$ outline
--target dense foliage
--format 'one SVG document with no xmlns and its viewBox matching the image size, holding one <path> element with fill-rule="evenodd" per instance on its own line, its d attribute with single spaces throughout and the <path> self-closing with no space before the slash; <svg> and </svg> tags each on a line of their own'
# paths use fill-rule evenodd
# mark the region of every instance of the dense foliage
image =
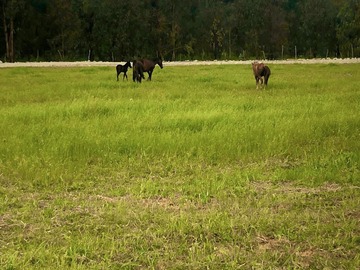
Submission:
<svg viewBox="0 0 360 270">
<path fill-rule="evenodd" d="M 142 1 L 118 0 L 1 0 L 1 18 L 0 31 L 2 35 L 0 46 L 0 56 L 4 61 L 25 60 L 93 60 L 120 61 L 139 56 L 155 56 L 159 53 L 167 60 L 204 59 L 246 59 L 250 58 L 319 57 L 360 57 L 360 0 L 191 0 L 146 0 Z"/>
</svg>

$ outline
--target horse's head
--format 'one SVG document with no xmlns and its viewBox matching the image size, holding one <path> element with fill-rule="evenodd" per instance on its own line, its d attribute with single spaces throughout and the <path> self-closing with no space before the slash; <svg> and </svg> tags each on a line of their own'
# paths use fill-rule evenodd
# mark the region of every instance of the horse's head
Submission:
<svg viewBox="0 0 360 270">
<path fill-rule="evenodd" d="M 158 58 L 156 62 L 160 67 L 162 69 L 163 68 L 162 59 L 160 58 Z"/>
<path fill-rule="evenodd" d="M 125 65 L 131 68 L 132 68 L 131 62 L 129 61 L 127 61 Z"/>
<path fill-rule="evenodd" d="M 257 74 L 257 66 L 258 62 L 252 62 L 252 66 L 253 72 L 256 77 Z"/>
</svg>

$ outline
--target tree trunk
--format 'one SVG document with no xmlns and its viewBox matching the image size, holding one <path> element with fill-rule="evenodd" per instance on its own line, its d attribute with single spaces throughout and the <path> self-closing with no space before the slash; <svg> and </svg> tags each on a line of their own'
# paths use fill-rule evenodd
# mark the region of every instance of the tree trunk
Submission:
<svg viewBox="0 0 360 270">
<path fill-rule="evenodd" d="M 6 51 L 6 60 L 7 60 L 9 56 L 8 54 L 9 50 L 8 51 L 9 45 L 9 41 L 8 30 L 6 20 L 5 7 L 3 3 L 2 7 L 3 15 L 2 13 L 3 17 L 3 23 L 5 39 Z"/>
<path fill-rule="evenodd" d="M 171 39 L 172 55 L 172 61 L 175 61 L 176 57 L 175 51 L 176 41 L 176 30 L 175 13 L 175 4 L 173 1 L 172 6 L 172 16 L 171 27 L 171 31 L 170 35 Z"/>
<path fill-rule="evenodd" d="M 9 53 L 10 59 L 9 59 L 12 64 L 15 60 L 14 53 L 14 21 L 12 16 L 10 20 L 10 24 L 9 43 Z"/>
<path fill-rule="evenodd" d="M 228 58 L 231 59 L 232 58 L 232 54 L 231 41 L 231 28 L 229 28 L 229 54 Z"/>
<path fill-rule="evenodd" d="M 2 7 L 3 11 L 3 23 L 5 39 L 6 51 L 6 61 L 10 62 L 14 62 L 14 21 L 12 16 L 10 19 L 10 24 L 8 25 L 6 18 L 5 7 L 4 3 Z"/>
</svg>

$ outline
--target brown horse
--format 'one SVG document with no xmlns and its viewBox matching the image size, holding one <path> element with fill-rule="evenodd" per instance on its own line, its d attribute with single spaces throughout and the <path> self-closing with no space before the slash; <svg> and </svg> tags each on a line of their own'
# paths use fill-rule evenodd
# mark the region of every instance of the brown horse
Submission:
<svg viewBox="0 0 360 270">
<path fill-rule="evenodd" d="M 268 83 L 268 80 L 271 74 L 270 68 L 262 63 L 256 61 L 252 63 L 252 66 L 253 72 L 256 82 L 256 87 L 258 90 L 259 83 L 260 81 L 260 87 L 262 87 L 264 83 L 265 87 L 266 87 Z M 264 76 L 264 81 L 263 79 Z"/>
<path fill-rule="evenodd" d="M 142 79 L 145 79 L 144 74 L 143 76 L 144 68 L 143 62 L 135 60 L 133 62 L 133 81 L 141 83 Z"/>
<path fill-rule="evenodd" d="M 162 60 L 161 58 L 157 58 L 153 60 L 145 59 L 138 60 L 143 64 L 143 72 L 147 72 L 149 76 L 148 79 L 149 80 L 151 81 L 153 71 L 157 63 L 162 70 L 163 66 L 162 64 Z"/>
</svg>

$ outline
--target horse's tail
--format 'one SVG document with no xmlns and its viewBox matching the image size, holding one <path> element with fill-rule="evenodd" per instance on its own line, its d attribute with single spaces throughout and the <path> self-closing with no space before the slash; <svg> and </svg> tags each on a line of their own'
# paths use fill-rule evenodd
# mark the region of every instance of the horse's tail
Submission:
<svg viewBox="0 0 360 270">
<path fill-rule="evenodd" d="M 267 74 L 270 76 L 271 74 L 270 68 L 267 66 L 265 66 Z"/>
<path fill-rule="evenodd" d="M 120 72 L 121 68 L 121 65 L 117 65 L 116 67 L 117 77 L 117 82 L 119 79 L 118 78 L 120 73 L 122 72 Z"/>
<path fill-rule="evenodd" d="M 133 82 L 136 82 L 137 78 L 137 72 L 135 68 L 133 71 Z"/>
<path fill-rule="evenodd" d="M 265 73 L 264 77 L 265 81 L 264 80 L 265 85 L 267 85 L 269 77 L 270 77 L 271 73 L 270 68 L 267 66 L 265 66 L 264 69 Z"/>
</svg>

